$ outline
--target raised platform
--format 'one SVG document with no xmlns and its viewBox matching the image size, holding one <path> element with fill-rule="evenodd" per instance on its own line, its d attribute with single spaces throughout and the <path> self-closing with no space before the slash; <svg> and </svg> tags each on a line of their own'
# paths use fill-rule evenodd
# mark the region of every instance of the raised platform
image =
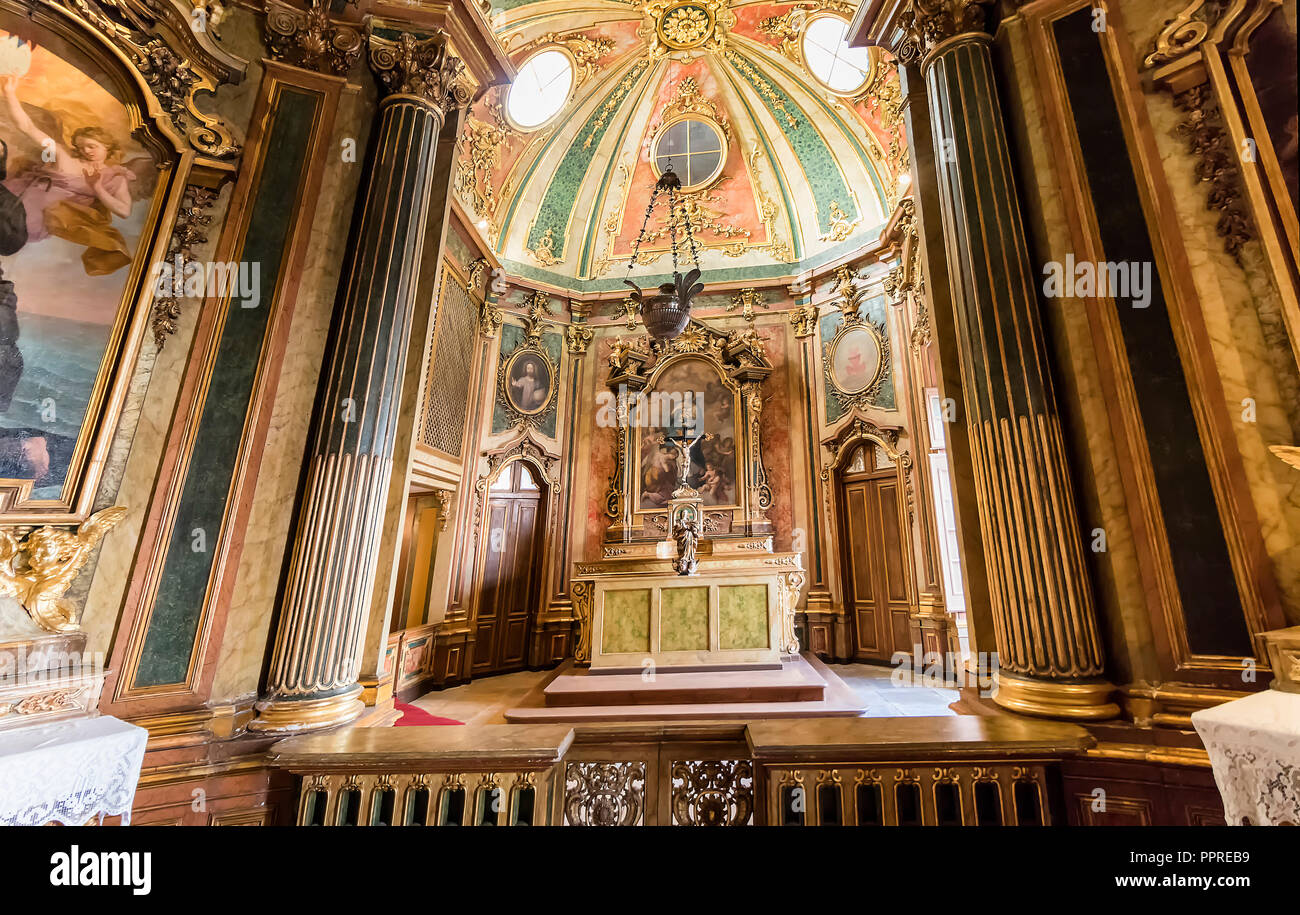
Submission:
<svg viewBox="0 0 1300 915">
<path fill-rule="evenodd" d="M 520 707 L 505 710 L 504 717 L 511 723 L 534 723 L 598 721 L 705 720 L 860 716 L 866 707 L 856 693 L 815 657 L 801 655 L 783 664 L 780 670 L 660 672 L 651 680 L 643 680 L 640 674 L 610 674 L 577 669 L 568 663 L 557 670 L 556 675 L 529 694 Z"/>
</svg>

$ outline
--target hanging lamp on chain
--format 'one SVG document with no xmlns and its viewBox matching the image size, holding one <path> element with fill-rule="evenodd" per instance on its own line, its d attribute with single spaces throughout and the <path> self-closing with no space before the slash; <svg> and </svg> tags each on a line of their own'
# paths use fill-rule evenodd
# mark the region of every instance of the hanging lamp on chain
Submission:
<svg viewBox="0 0 1300 915">
<path fill-rule="evenodd" d="M 698 281 L 701 274 L 698 259 L 698 250 L 685 200 L 680 196 L 681 182 L 670 163 L 656 183 L 628 265 L 629 277 L 624 282 L 633 289 L 631 296 L 651 337 L 660 342 L 673 340 L 683 332 L 690 320 L 692 302 L 704 286 Z M 659 285 L 657 294 L 648 295 L 630 279 L 630 272 L 637 262 L 653 210 L 662 193 L 668 201 L 668 222 L 673 272 L 672 281 Z M 679 271 L 679 246 L 678 237 L 679 221 L 683 230 L 684 240 L 682 245 L 694 266 L 684 275 Z"/>
</svg>

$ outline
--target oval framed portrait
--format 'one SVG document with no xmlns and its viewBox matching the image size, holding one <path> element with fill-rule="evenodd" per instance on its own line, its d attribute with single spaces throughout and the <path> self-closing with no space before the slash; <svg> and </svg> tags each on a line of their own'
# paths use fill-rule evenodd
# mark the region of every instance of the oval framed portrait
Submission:
<svg viewBox="0 0 1300 915">
<path fill-rule="evenodd" d="M 830 361 L 830 371 L 833 382 L 842 392 L 852 395 L 861 393 L 869 389 L 878 378 L 882 369 L 882 345 L 876 330 L 868 324 L 853 324 L 842 329 L 831 344 Z"/>
<path fill-rule="evenodd" d="M 505 395 L 513 409 L 524 415 L 533 415 L 543 412 L 550 402 L 554 391 L 554 372 L 550 362 L 541 351 L 533 349 L 520 349 L 510 356 L 505 367 L 504 376 Z"/>
</svg>

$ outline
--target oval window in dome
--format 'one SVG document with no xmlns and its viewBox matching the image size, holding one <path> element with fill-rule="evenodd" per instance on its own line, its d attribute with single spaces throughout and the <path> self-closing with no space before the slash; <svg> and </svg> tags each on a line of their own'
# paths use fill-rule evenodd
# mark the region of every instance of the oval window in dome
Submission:
<svg viewBox="0 0 1300 915">
<path fill-rule="evenodd" d="M 568 55 L 556 49 L 546 49 L 528 59 L 520 68 L 508 92 L 506 103 L 506 113 L 514 126 L 526 130 L 538 128 L 556 116 L 567 103 L 574 80 L 574 67 Z"/>
<path fill-rule="evenodd" d="M 652 159 L 656 173 L 661 175 L 670 165 L 680 178 L 684 189 L 694 189 L 710 183 L 720 174 L 726 158 L 726 142 L 721 130 L 711 121 L 700 118 L 686 117 L 671 123 L 660 132 L 654 143 Z"/>
<path fill-rule="evenodd" d="M 802 42 L 803 53 L 808 70 L 824 85 L 837 94 L 852 94 L 864 85 L 870 70 L 869 48 L 851 48 L 847 42 L 849 25 L 845 20 L 832 16 L 822 16 L 814 19 L 806 27 Z"/>
</svg>

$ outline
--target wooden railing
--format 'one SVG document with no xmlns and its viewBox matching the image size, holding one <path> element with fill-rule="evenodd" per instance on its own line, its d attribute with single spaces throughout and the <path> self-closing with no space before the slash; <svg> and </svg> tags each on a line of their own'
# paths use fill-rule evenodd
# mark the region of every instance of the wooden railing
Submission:
<svg viewBox="0 0 1300 915">
<path fill-rule="evenodd" d="M 1082 752 L 1093 742 L 1085 730 L 1071 725 L 985 717 L 939 718 L 802 719 L 680 724 L 500 725 L 476 727 L 376 728 L 286 739 L 271 748 L 271 763 L 300 775 L 299 825 L 1034 825 L 1061 822 L 1059 762 Z"/>
</svg>

